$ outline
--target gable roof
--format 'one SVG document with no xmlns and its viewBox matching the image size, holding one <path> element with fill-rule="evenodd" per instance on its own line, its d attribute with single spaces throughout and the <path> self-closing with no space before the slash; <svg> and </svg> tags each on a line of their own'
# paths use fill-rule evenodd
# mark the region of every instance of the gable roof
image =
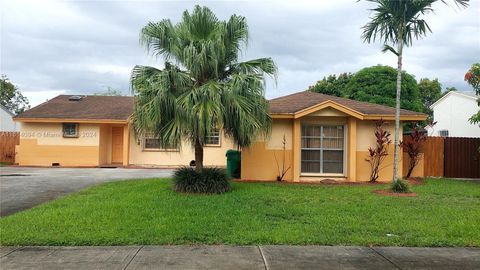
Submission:
<svg viewBox="0 0 480 270">
<path fill-rule="evenodd" d="M 72 101 L 68 99 L 73 95 L 60 95 L 18 115 L 13 119 L 20 121 L 29 121 L 41 119 L 66 120 L 105 121 L 122 122 L 126 122 L 132 114 L 134 110 L 134 98 L 130 96 L 92 96 L 94 95 L 81 96 L 81 99 L 77 101 Z"/>
<path fill-rule="evenodd" d="M 430 107 L 432 109 L 448 97 L 452 95 L 455 95 L 476 101 L 480 97 L 475 94 L 474 92 L 458 91 L 449 91 L 449 92 L 432 104 Z"/>
<path fill-rule="evenodd" d="M 307 91 L 303 91 L 289 95 L 269 100 L 270 108 L 270 113 L 274 116 L 293 116 L 294 119 L 305 115 L 306 113 L 328 107 L 332 107 L 360 119 L 387 118 L 395 117 L 395 108 L 387 106 L 354 100 Z M 422 113 L 401 109 L 400 113 L 403 120 L 422 120 L 426 119 L 426 115 Z"/>
</svg>

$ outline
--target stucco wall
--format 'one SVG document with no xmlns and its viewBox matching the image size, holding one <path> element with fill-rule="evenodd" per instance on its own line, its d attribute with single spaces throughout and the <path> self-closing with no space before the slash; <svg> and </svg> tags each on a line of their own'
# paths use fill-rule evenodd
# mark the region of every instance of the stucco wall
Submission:
<svg viewBox="0 0 480 270">
<path fill-rule="evenodd" d="M 141 140 L 134 135 L 133 130 L 130 130 L 130 142 L 129 165 L 150 165 L 171 167 L 188 166 L 191 160 L 194 160 L 194 151 L 192 146 L 188 142 L 184 142 L 179 151 L 159 151 L 143 150 Z M 226 166 L 226 151 L 230 149 L 237 149 L 231 139 L 224 137 L 222 131 L 221 142 L 221 146 L 204 146 L 204 166 L 219 166 L 223 167 Z"/>
<path fill-rule="evenodd" d="M 356 175 L 357 181 L 369 181 L 370 173 L 371 171 L 370 164 L 365 160 L 368 156 L 368 147 L 375 147 L 376 143 L 374 134 L 375 128 L 375 121 L 358 121 L 357 126 L 357 159 L 356 157 L 357 170 Z M 390 132 L 392 143 L 388 149 L 388 155 L 381 165 L 381 169 L 379 173 L 379 177 L 378 181 L 382 181 L 384 182 L 392 180 L 393 172 L 393 160 L 394 148 L 393 144 L 394 136 L 394 121 L 387 121 L 384 129 Z M 398 175 L 402 177 L 402 170 L 403 166 L 402 162 L 403 156 L 401 149 L 399 149 L 399 170 Z M 400 128 L 400 141 L 402 138 L 402 128 Z"/>
<path fill-rule="evenodd" d="M 367 121 L 357 120 L 351 117 L 347 117 L 342 113 L 338 113 L 328 110 L 324 113 L 319 112 L 300 118 L 300 123 L 333 124 L 345 124 L 347 127 L 345 152 L 346 150 L 344 176 L 331 176 L 321 175 L 317 176 L 305 175 L 301 175 L 299 170 L 289 170 L 284 180 L 289 181 L 295 181 L 295 173 L 299 174 L 297 179 L 301 181 L 316 181 L 327 178 L 334 178 L 338 180 L 359 181 L 368 181 L 370 174 L 370 164 L 364 160 L 368 157 L 368 147 L 375 147 L 375 139 L 374 135 L 375 127 L 375 121 Z M 300 143 L 293 141 L 294 119 L 274 119 L 272 126 L 272 132 L 270 137 L 266 139 L 260 139 L 252 146 L 242 151 L 242 179 L 249 180 L 275 180 L 278 174 L 278 168 L 274 156 L 283 157 L 283 151 L 279 151 L 284 133 L 287 140 L 286 155 L 286 167 L 296 166 L 293 163 L 295 152 L 300 152 Z M 381 166 L 379 181 L 391 181 L 393 173 L 393 155 L 394 121 L 389 121 L 385 127 L 391 134 L 392 143 L 388 149 L 389 154 Z M 399 175 L 402 175 L 402 165 L 403 154 L 400 149 Z M 278 164 L 282 166 L 282 159 Z"/>
<path fill-rule="evenodd" d="M 285 168 L 289 168 L 283 180 L 292 181 L 292 149 L 293 145 L 292 136 L 293 127 L 292 120 L 286 119 L 274 119 L 272 123 L 272 128 L 270 136 L 267 138 L 259 138 L 257 142 L 248 148 L 242 149 L 242 165 L 241 178 L 247 180 L 275 180 L 279 173 L 278 167 L 282 167 L 283 163 L 285 163 Z M 283 150 L 283 138 L 285 135 L 286 147 L 285 153 Z"/>
<path fill-rule="evenodd" d="M 50 166 L 54 163 L 58 163 L 62 166 L 97 166 L 99 163 L 99 142 L 100 130 L 98 124 L 79 124 L 79 138 L 63 138 L 62 127 L 62 123 L 22 123 L 20 135 L 20 144 L 16 149 L 16 162 L 20 165 Z"/>
<path fill-rule="evenodd" d="M 418 163 L 413 170 L 410 177 L 424 177 L 424 156 L 422 152 L 420 155 L 420 158 L 418 162 Z M 405 177 L 408 171 L 408 164 L 410 159 L 407 153 L 405 152 L 403 152 L 403 172 L 402 176 Z"/>
<path fill-rule="evenodd" d="M 105 124 L 101 124 L 100 127 L 99 148 L 99 163 L 100 165 L 109 164 L 111 163 L 111 149 L 112 145 L 111 138 L 111 125 Z"/>
</svg>

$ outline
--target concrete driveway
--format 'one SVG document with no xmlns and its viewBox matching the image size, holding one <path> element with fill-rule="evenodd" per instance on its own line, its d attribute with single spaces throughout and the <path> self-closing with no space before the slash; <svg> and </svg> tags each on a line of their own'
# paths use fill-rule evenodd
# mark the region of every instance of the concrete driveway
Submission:
<svg viewBox="0 0 480 270">
<path fill-rule="evenodd" d="M 143 178 L 168 177 L 172 176 L 173 170 L 169 169 L 141 169 L 119 168 L 41 168 L 19 167 L 0 167 L 0 216 L 6 216 L 32 207 L 45 202 L 70 193 L 75 192 L 90 186 L 112 181 Z"/>
</svg>

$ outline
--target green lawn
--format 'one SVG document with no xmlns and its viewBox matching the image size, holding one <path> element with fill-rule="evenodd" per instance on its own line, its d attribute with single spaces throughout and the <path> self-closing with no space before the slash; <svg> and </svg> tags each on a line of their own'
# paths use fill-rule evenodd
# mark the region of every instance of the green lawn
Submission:
<svg viewBox="0 0 480 270">
<path fill-rule="evenodd" d="M 233 191 L 223 195 L 210 196 L 177 194 L 171 190 L 171 181 L 167 179 L 153 179 L 110 183 L 101 185 L 11 216 L 0 219 L 0 239 L 2 245 L 121 245 L 144 244 L 228 244 L 237 245 L 260 244 L 292 244 L 418 246 L 480 246 L 480 184 L 446 180 L 428 180 L 426 185 L 414 186 L 414 191 L 418 193 L 419 197 L 382 197 L 370 192 L 374 189 L 378 189 L 384 186 L 359 185 L 355 186 L 298 185 L 268 183 L 233 183 Z"/>
</svg>

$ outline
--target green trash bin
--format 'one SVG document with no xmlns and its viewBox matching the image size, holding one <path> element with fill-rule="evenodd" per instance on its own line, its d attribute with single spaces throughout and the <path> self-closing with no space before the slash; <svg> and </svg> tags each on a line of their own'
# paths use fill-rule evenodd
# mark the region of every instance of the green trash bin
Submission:
<svg viewBox="0 0 480 270">
<path fill-rule="evenodd" d="M 232 150 L 227 150 L 226 154 L 227 160 L 227 175 L 232 177 L 235 178 L 240 178 L 241 162 L 241 153 L 240 151 Z"/>
</svg>

